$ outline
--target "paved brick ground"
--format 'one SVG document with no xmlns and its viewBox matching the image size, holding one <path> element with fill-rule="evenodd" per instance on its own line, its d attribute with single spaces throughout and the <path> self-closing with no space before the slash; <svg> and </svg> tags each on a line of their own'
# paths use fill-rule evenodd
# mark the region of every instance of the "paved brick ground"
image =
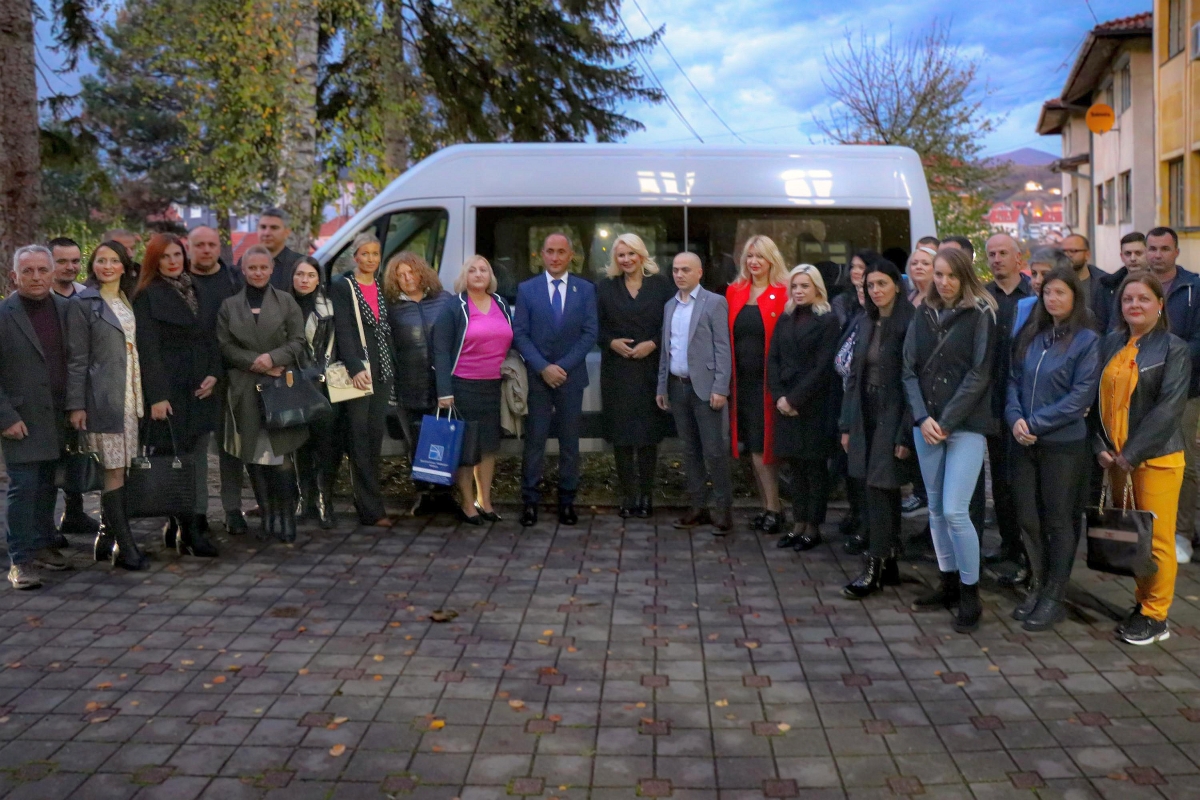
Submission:
<svg viewBox="0 0 1200 800">
<path fill-rule="evenodd" d="M 626 525 L 611 514 L 585 518 L 572 530 L 545 524 L 524 533 L 510 520 L 486 530 L 453 527 L 446 519 L 406 521 L 393 531 L 320 532 L 305 528 L 295 547 L 224 540 L 225 556 L 211 563 L 156 554 L 151 573 L 128 574 L 89 564 L 80 541 L 74 565 L 38 593 L 0 592 L 0 794 L 9 798 L 287 798 L 634 798 L 869 798 L 902 796 L 984 798 L 1200 798 L 1200 616 L 1195 567 L 1181 570 L 1172 639 L 1163 646 L 1131 649 L 1111 641 L 1107 620 L 1077 617 L 1052 634 L 1025 635 L 1005 616 L 1015 597 L 987 590 L 985 623 L 976 636 L 954 635 L 947 615 L 911 615 L 905 607 L 920 586 L 912 582 L 860 605 L 840 598 L 838 589 L 859 563 L 831 546 L 800 556 L 745 532 L 722 540 L 645 523 Z M 1100 581 L 1080 567 L 1081 583 L 1115 603 L 1129 604 L 1128 581 Z M 449 622 L 430 619 L 436 610 L 458 612 Z"/>
</svg>

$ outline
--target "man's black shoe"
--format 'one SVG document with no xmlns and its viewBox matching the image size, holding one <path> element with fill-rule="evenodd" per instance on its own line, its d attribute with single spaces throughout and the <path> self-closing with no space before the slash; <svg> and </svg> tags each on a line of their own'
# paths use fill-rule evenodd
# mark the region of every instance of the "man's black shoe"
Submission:
<svg viewBox="0 0 1200 800">
<path fill-rule="evenodd" d="M 566 503 L 559 506 L 558 517 L 559 524 L 570 526 L 576 525 L 578 521 L 578 516 L 574 507 L 573 503 Z"/>
<path fill-rule="evenodd" d="M 227 533 L 234 536 L 245 535 L 248 531 L 248 526 L 241 509 L 233 511 L 227 512 L 225 522 Z"/>
<path fill-rule="evenodd" d="M 520 524 L 524 527 L 531 527 L 536 525 L 538 521 L 538 511 L 537 504 L 533 503 L 525 503 L 520 519 Z"/>
<path fill-rule="evenodd" d="M 712 523 L 711 515 L 707 509 L 701 509 L 691 508 L 684 515 L 673 523 L 674 529 L 689 529 Z"/>
</svg>

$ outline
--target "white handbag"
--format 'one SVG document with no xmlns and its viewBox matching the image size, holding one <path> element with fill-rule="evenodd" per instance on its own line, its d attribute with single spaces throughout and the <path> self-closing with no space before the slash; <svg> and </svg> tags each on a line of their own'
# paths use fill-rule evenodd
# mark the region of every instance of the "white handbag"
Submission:
<svg viewBox="0 0 1200 800">
<path fill-rule="evenodd" d="M 331 338 L 326 355 L 325 384 L 331 404 L 367 397 L 373 395 L 373 386 L 364 390 L 355 387 L 345 363 L 341 361 L 330 362 L 334 342 Z M 353 306 L 364 357 L 368 352 L 357 294 L 351 285 Z M 369 376 L 371 375 L 371 366 L 368 359 L 364 361 L 364 366 Z"/>
</svg>

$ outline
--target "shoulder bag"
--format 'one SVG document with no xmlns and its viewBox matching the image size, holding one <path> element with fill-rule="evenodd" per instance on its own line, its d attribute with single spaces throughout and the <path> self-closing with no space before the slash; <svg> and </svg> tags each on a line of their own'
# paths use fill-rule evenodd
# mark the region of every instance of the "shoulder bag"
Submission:
<svg viewBox="0 0 1200 800">
<path fill-rule="evenodd" d="M 344 361 L 330 361 L 334 342 L 332 338 L 327 351 L 325 374 L 325 383 L 330 403 L 337 403 L 369 396 L 373 394 L 373 387 L 363 390 L 355 387 Z M 368 349 L 359 306 L 359 300 L 355 287 L 351 285 L 352 302 L 361 344 L 363 349 L 365 370 L 370 374 L 371 368 Z M 353 281 L 352 277 L 347 279 Z"/>
<path fill-rule="evenodd" d="M 300 369 L 288 368 L 281 376 L 258 381 L 257 386 L 265 427 L 271 430 L 291 428 L 327 419 L 334 413 L 330 402 L 315 384 L 326 380 L 325 375 L 315 368 Z"/>
<path fill-rule="evenodd" d="M 1109 504 L 1113 492 L 1107 472 L 1104 478 L 1099 506 L 1089 510 L 1089 516 L 1099 521 L 1094 525 L 1087 525 L 1087 567 L 1092 570 L 1117 575 L 1144 578 L 1158 573 L 1151 555 L 1154 513 L 1133 508 L 1132 478 L 1127 475 L 1120 509 Z"/>
</svg>

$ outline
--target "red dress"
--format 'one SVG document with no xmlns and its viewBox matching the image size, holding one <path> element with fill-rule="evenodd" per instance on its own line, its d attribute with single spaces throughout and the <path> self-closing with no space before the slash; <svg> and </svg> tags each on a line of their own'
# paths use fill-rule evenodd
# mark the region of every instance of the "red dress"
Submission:
<svg viewBox="0 0 1200 800">
<path fill-rule="evenodd" d="M 771 284 L 758 296 L 757 301 L 765 332 L 764 364 L 767 359 L 775 326 L 783 314 L 787 301 L 787 291 L 785 285 Z M 749 300 L 752 287 L 750 282 L 740 280 L 727 287 L 726 295 L 731 342 L 731 354 L 735 349 L 732 345 L 734 320 Z M 764 402 L 764 448 L 763 457 L 764 463 L 773 464 L 774 400 L 766 386 L 764 378 L 763 394 Z M 738 458 L 737 401 L 736 378 L 732 384 L 729 416 L 730 420 L 732 451 L 734 458 Z M 733 370 L 735 377 L 737 371 L 735 362 Z"/>
</svg>

